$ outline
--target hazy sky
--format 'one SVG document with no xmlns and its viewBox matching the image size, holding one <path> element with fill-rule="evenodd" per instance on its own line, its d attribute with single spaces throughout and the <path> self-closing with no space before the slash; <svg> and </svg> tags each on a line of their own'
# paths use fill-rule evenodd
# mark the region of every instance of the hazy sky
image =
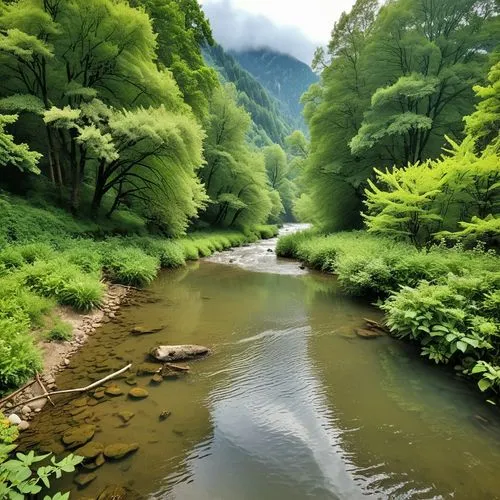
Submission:
<svg viewBox="0 0 500 500">
<path fill-rule="evenodd" d="M 310 63 L 315 47 L 328 42 L 333 25 L 343 10 L 349 10 L 353 4 L 355 0 L 200 0 L 211 22 L 216 39 L 226 48 L 240 49 L 250 47 L 268 46 L 280 51 L 289 53 L 305 62 Z"/>
</svg>

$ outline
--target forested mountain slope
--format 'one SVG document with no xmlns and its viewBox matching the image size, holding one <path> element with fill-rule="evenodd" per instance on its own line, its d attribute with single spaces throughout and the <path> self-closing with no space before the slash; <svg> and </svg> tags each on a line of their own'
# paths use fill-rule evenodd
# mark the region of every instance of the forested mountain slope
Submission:
<svg viewBox="0 0 500 500">
<path fill-rule="evenodd" d="M 243 68 L 249 72 L 275 97 L 280 101 L 286 114 L 293 116 L 295 128 L 306 129 L 305 123 L 302 117 L 302 106 L 300 102 L 300 98 L 310 85 L 318 81 L 318 77 L 308 65 L 287 54 L 284 54 L 265 48 L 230 52 Z"/>
<path fill-rule="evenodd" d="M 273 142 L 283 144 L 285 136 L 291 132 L 291 126 L 292 118 L 284 115 L 280 105 L 250 73 L 241 67 L 237 60 L 228 53 L 219 45 L 205 46 L 203 52 L 206 62 L 218 72 L 223 82 L 229 82 L 234 84 L 238 92 L 238 102 L 251 114 L 254 125 L 251 132 L 253 142 L 259 146 L 268 145 Z"/>
</svg>

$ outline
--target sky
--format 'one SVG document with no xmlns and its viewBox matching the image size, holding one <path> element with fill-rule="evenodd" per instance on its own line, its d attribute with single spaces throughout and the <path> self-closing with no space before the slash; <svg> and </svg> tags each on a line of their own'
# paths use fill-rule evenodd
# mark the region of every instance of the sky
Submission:
<svg viewBox="0 0 500 500">
<path fill-rule="evenodd" d="M 226 49 L 232 49 L 257 48 L 267 46 L 281 52 L 288 53 L 310 65 L 315 48 L 328 42 L 333 25 L 343 11 L 349 11 L 355 0 L 200 0 L 204 10 L 210 20 L 216 40 Z"/>
</svg>

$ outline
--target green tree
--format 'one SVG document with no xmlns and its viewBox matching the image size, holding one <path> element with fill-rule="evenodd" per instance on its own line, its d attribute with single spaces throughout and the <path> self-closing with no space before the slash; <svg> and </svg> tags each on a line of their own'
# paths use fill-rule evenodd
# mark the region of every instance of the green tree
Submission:
<svg viewBox="0 0 500 500">
<path fill-rule="evenodd" d="M 40 171 L 37 165 L 42 155 L 40 153 L 30 150 L 27 144 L 18 144 L 14 142 L 14 137 L 5 131 L 5 126 L 14 123 L 17 119 L 17 115 L 0 115 L 0 166 L 12 165 L 24 172 L 30 172 L 38 174 Z"/>
<path fill-rule="evenodd" d="M 236 88 L 232 85 L 227 85 L 215 90 L 211 100 L 210 115 L 206 128 L 207 134 L 204 147 L 206 164 L 199 173 L 210 198 L 210 203 L 202 217 L 206 221 L 213 224 L 226 226 L 235 225 L 247 225 L 265 222 L 269 216 L 272 206 L 263 155 L 251 149 L 246 140 L 246 135 L 250 127 L 251 119 L 244 109 L 236 104 Z"/>
</svg>

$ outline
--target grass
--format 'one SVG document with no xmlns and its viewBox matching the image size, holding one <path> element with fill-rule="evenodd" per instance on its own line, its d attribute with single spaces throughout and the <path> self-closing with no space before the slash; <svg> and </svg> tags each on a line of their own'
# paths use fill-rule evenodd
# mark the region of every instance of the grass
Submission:
<svg viewBox="0 0 500 500">
<path fill-rule="evenodd" d="M 409 244 L 359 231 L 339 233 L 328 235 L 309 230 L 279 238 L 276 253 L 283 257 L 297 258 L 312 268 L 337 275 L 343 290 L 350 295 L 371 297 L 385 313 L 387 324 L 396 337 L 408 339 L 421 345 L 421 354 L 437 363 L 450 363 L 461 366 L 464 374 L 478 380 L 480 389 L 500 393 L 500 273 L 500 257 L 493 252 L 481 249 L 465 250 L 459 245 L 452 248 L 437 245 L 428 250 L 418 250 Z"/>
<path fill-rule="evenodd" d="M 89 311 L 102 303 L 106 281 L 136 286 L 146 286 L 154 280 L 160 270 L 183 266 L 187 261 L 210 255 L 214 252 L 278 234 L 276 226 L 261 226 L 237 230 L 220 230 L 193 232 L 180 239 L 173 240 L 147 234 L 140 220 L 132 214 L 122 213 L 113 221 L 98 222 L 73 219 L 67 212 L 51 207 L 34 207 L 23 199 L 0 194 L 0 395 L 20 385 L 41 368 L 41 358 L 34 331 L 45 329 L 47 339 L 59 341 L 69 340 L 71 333 L 69 325 L 53 319 L 53 310 L 57 304 L 71 307 L 80 312 Z"/>
</svg>

